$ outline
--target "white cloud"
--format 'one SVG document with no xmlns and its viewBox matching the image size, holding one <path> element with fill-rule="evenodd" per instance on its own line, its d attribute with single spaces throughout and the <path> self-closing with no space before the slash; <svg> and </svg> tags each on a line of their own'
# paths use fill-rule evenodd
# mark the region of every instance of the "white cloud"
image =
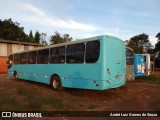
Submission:
<svg viewBox="0 0 160 120">
<path fill-rule="evenodd" d="M 127 9 L 127 4 L 126 7 L 120 7 L 122 6 L 114 8 L 112 4 L 106 8 L 106 5 L 101 7 L 95 7 L 94 2 L 91 2 L 94 4 L 85 4 L 83 7 L 82 4 L 84 2 L 80 1 L 78 3 L 71 1 L 69 2 L 54 0 L 39 2 L 38 5 L 35 1 L 27 0 L 6 0 L 4 1 L 0 0 L 4 4 L 0 4 L 1 12 L 0 10 L 1 20 L 11 18 L 15 21 L 19 22 L 21 27 L 22 25 L 25 29 L 26 34 L 27 32 L 28 34 L 31 29 L 34 33 L 37 29 L 40 32 L 45 32 L 48 36 L 52 35 L 56 31 L 62 34 L 68 33 L 74 38 L 72 39 L 77 39 L 94 36 L 101 35 L 111 35 L 119 37 L 124 40 L 128 39 L 133 36 L 144 32 L 148 34 L 148 30 L 157 32 L 149 34 L 151 43 L 152 42 L 153 46 L 157 41 L 155 37 L 150 35 L 156 34 L 158 32 L 158 22 L 154 20 L 152 16 L 155 17 L 150 9 L 138 11 L 135 9 Z M 153 24 L 147 24 L 147 28 L 145 22 L 147 17 L 153 19 L 148 22 Z M 135 23 L 140 20 L 141 25 Z M 141 22 L 144 18 L 145 19 L 144 23 Z M 130 15 L 135 18 L 127 17 Z M 87 10 L 89 10 L 84 13 L 82 11 Z M 130 0 L 128 4 L 130 5 Z M 99 14 L 97 14 L 99 10 Z"/>
<path fill-rule="evenodd" d="M 95 31 L 96 29 L 96 27 L 92 25 L 85 23 L 78 22 L 74 20 L 69 18 L 64 20 L 64 19 L 61 18 L 53 15 L 48 14 L 42 9 L 41 9 L 34 5 L 29 3 L 17 1 L 18 0 L 12 0 L 14 1 L 9 1 L 5 2 L 5 6 L 8 6 L 7 9 L 3 6 L 1 4 L 0 7 L 4 7 L 1 9 L 5 9 L 4 13 L 4 16 L 8 15 L 12 18 L 16 18 L 17 20 L 15 21 L 20 21 L 22 25 L 23 24 L 31 24 L 28 26 L 39 26 L 39 28 L 46 29 L 47 27 L 55 29 L 59 29 L 74 30 L 90 31 Z M 12 4 L 14 3 L 15 5 Z M 30 29 L 32 29 L 31 27 Z"/>
<path fill-rule="evenodd" d="M 149 35 L 149 39 L 153 46 L 155 46 L 155 45 L 157 42 L 157 38 L 155 36 Z"/>
<path fill-rule="evenodd" d="M 30 4 L 27 3 L 23 4 L 22 4 L 24 9 L 28 10 L 28 8 L 31 12 L 35 13 L 33 14 L 35 15 L 31 14 L 27 16 L 29 18 L 25 20 L 28 21 L 32 22 L 32 24 L 37 24 L 37 23 L 41 26 L 43 26 L 57 28 L 76 30 L 92 31 L 93 31 L 97 28 L 96 27 L 85 23 L 76 22 L 76 21 L 69 19 L 64 20 L 60 18 L 58 18 L 52 15 L 53 16 L 45 14 L 42 10 Z"/>
<path fill-rule="evenodd" d="M 88 24 L 82 23 L 77 22 L 73 20 L 67 20 L 65 21 L 61 19 L 52 18 L 48 17 L 47 16 L 44 20 L 44 22 L 48 23 L 49 22 L 54 28 L 54 26 L 63 28 L 68 29 L 75 30 L 79 30 L 92 31 L 96 30 L 96 27 Z"/>
<path fill-rule="evenodd" d="M 22 8 L 23 8 L 28 11 L 30 11 L 30 12 L 35 14 L 39 16 L 44 16 L 45 14 L 42 10 L 36 7 L 31 4 L 27 3 L 23 3 L 21 4 Z"/>
</svg>

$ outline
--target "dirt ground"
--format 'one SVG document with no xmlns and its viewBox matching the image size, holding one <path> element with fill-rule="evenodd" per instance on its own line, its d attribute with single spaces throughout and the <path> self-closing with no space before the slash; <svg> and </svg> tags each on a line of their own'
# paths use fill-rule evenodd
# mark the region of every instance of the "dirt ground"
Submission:
<svg viewBox="0 0 160 120">
<path fill-rule="evenodd" d="M 47 85 L 23 80 L 17 81 L 7 77 L 7 75 L 0 75 L 0 99 L 2 99 L 4 94 L 10 94 L 15 97 L 19 99 L 21 99 L 23 95 L 21 94 L 17 94 L 17 90 L 20 89 L 24 89 L 29 92 L 34 91 L 36 90 L 36 94 L 33 92 L 34 96 L 39 95 L 40 97 L 40 95 L 46 98 L 52 96 L 58 100 L 62 101 L 62 102 L 64 106 L 60 106 L 60 108 L 55 108 L 54 110 L 80 111 L 160 111 L 160 84 L 151 83 L 147 82 L 135 81 L 129 81 L 123 86 L 119 88 L 102 91 L 89 90 L 77 89 L 64 89 L 66 90 L 55 92 L 57 91 L 52 91 L 50 87 Z M 68 117 L 58 118 L 59 119 L 67 120 L 70 119 L 74 119 Z M 8 108 L 4 110 L 19 110 L 17 109 L 16 109 L 8 107 Z M 52 109 L 45 108 L 44 106 L 44 110 L 50 110 Z M 103 119 L 97 117 L 92 119 Z M 160 118 L 154 117 L 154 120 L 158 119 Z M 150 117 L 146 119 L 153 119 Z M 39 110 L 37 109 L 35 108 L 35 110 Z M 75 119 L 79 119 L 81 118 L 77 118 Z M 92 118 L 88 118 L 86 119 L 90 119 Z M 128 118 L 129 120 L 132 118 Z M 137 119 L 141 119 L 143 118 L 139 118 Z M 2 93 L 3 90 L 3 95 Z M 23 103 L 24 104 L 25 100 Z M 107 118 L 102 118 L 105 119 Z"/>
</svg>

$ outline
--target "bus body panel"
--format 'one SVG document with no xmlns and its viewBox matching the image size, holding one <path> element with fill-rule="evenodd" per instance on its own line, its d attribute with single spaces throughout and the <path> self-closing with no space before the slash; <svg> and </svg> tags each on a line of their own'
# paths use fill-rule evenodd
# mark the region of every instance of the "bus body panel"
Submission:
<svg viewBox="0 0 160 120">
<path fill-rule="evenodd" d="M 145 58 L 144 65 L 145 63 L 145 75 L 147 76 L 151 74 L 151 71 L 150 66 L 151 68 L 150 63 L 151 65 L 150 60 L 150 55 L 148 54 L 142 54 Z"/>
<path fill-rule="evenodd" d="M 150 54 L 141 54 L 145 57 L 144 61 L 145 60 L 144 62 L 145 66 L 145 75 L 148 76 L 152 74 L 153 74 L 154 70 L 154 63 L 155 62 L 151 61 L 151 57 Z"/>
<path fill-rule="evenodd" d="M 63 66 L 61 70 L 60 70 L 58 74 L 61 76 L 62 85 L 63 87 L 76 88 L 83 88 L 88 89 L 86 88 L 93 89 L 99 89 L 99 76 L 100 76 L 98 71 L 100 70 L 99 65 L 100 64 L 78 64 L 80 65 L 74 64 L 66 64 L 65 66 L 64 64 L 64 68 Z M 64 70 L 66 72 L 63 72 Z M 97 86 L 95 85 L 98 84 Z M 57 71 L 56 69 L 55 71 Z M 63 68 L 63 71 L 62 70 Z"/>
<path fill-rule="evenodd" d="M 59 76 L 62 84 L 62 87 L 71 88 L 80 88 L 98 90 L 103 90 L 111 88 L 113 88 L 121 86 L 125 84 L 125 65 L 126 67 L 125 60 L 126 62 L 125 55 L 125 49 L 124 42 L 121 40 L 115 37 L 109 36 L 97 36 L 99 37 L 95 37 L 87 39 L 82 39 L 85 41 L 89 40 L 90 41 L 99 40 L 100 44 L 100 52 L 98 60 L 94 63 L 79 63 L 81 64 L 76 63 L 70 64 L 72 63 L 54 64 L 49 63 L 47 64 L 18 64 L 14 65 L 13 63 L 12 67 L 8 70 L 8 76 L 13 76 L 15 70 L 18 74 L 19 78 L 43 83 L 50 84 L 50 82 L 51 76 L 55 74 Z"/>
<path fill-rule="evenodd" d="M 62 64 L 56 65 L 50 64 L 42 65 L 44 64 L 38 65 L 40 64 L 34 65 L 30 65 L 24 64 L 26 65 L 19 65 L 15 66 L 15 70 L 16 70 L 20 79 L 24 79 L 38 82 L 43 83 L 50 84 L 50 79 L 53 74 L 57 74 L 60 78 L 62 82 L 62 86 L 64 87 L 75 88 L 82 88 L 80 87 L 87 89 L 87 88 L 94 89 L 99 89 L 99 72 L 96 72 L 100 70 L 99 65 L 99 64 L 92 65 L 92 64 L 71 64 Z M 88 72 L 89 71 L 93 74 L 88 74 Z M 29 67 L 26 67 L 27 66 Z M 30 69 L 27 69 L 28 68 Z M 11 75 L 12 77 L 12 74 Z"/>
</svg>

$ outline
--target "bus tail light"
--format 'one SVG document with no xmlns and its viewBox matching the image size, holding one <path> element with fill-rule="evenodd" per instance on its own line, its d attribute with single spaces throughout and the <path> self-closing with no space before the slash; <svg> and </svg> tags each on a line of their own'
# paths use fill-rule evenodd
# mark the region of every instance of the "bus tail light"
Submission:
<svg viewBox="0 0 160 120">
<path fill-rule="evenodd" d="M 116 75 L 115 78 L 118 79 L 121 77 L 118 75 Z"/>
</svg>

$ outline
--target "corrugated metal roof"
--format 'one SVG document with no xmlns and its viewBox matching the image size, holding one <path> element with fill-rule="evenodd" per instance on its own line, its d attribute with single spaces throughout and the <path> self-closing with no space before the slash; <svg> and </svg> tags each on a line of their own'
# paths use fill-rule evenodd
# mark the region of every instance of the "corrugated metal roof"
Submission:
<svg viewBox="0 0 160 120">
<path fill-rule="evenodd" d="M 17 44 L 30 45 L 39 46 L 43 47 L 45 45 L 35 43 L 23 42 L 19 41 L 5 40 L 0 40 L 0 43 L 6 43 Z"/>
</svg>

